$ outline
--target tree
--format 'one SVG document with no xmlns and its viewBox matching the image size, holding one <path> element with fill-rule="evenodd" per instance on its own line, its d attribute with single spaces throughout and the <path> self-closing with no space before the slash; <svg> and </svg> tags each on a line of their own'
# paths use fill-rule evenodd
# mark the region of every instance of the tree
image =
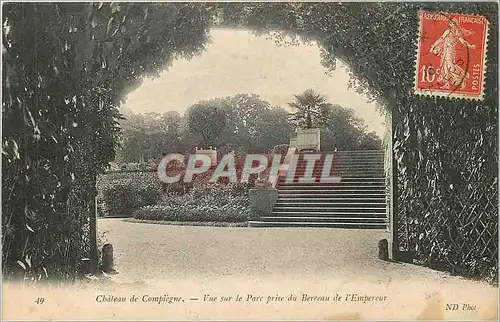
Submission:
<svg viewBox="0 0 500 322">
<path fill-rule="evenodd" d="M 238 94 L 230 97 L 216 98 L 198 103 L 189 108 L 183 117 L 177 112 L 135 114 L 129 111 L 124 114 L 125 119 L 120 121 L 122 133 L 121 145 L 117 157 L 117 162 L 137 162 L 141 156 L 145 159 L 156 158 L 163 153 L 184 153 L 188 151 L 193 151 L 195 147 L 217 147 L 223 153 L 236 150 L 243 153 L 259 153 L 271 148 L 276 145 L 287 143 L 293 131 L 293 126 L 288 119 L 288 112 L 281 108 L 275 107 L 255 94 Z"/>
<path fill-rule="evenodd" d="M 381 149 L 381 139 L 373 132 L 368 134 L 363 120 L 357 116 L 354 110 L 349 108 L 344 108 L 339 105 L 334 105 L 328 102 L 324 96 L 315 92 L 311 88 L 298 95 L 295 95 L 295 101 L 288 104 L 297 111 L 292 114 L 292 121 L 297 127 L 308 128 L 316 127 L 321 129 L 321 146 L 322 150 L 334 150 Z"/>
<path fill-rule="evenodd" d="M 380 137 L 374 132 L 368 132 L 370 133 L 366 133 L 362 136 L 361 141 L 358 147 L 361 150 L 377 150 L 382 149 L 382 141 Z"/>
<path fill-rule="evenodd" d="M 226 150 L 236 149 L 246 153 L 261 152 L 278 144 L 287 143 L 292 132 L 292 127 L 287 119 L 288 115 L 286 111 L 278 107 L 273 107 L 269 102 L 262 99 L 257 94 L 239 94 L 217 100 L 226 113 L 227 117 L 226 127 L 224 133 L 224 140 L 223 144 L 227 145 Z"/>
<path fill-rule="evenodd" d="M 298 95 L 295 95 L 295 101 L 287 104 L 297 111 L 292 114 L 292 120 L 298 127 L 305 128 L 321 127 L 324 121 L 328 109 L 331 105 L 322 94 L 316 93 L 311 89 L 309 89 Z"/>
<path fill-rule="evenodd" d="M 322 150 L 335 150 L 333 149 L 344 150 L 373 149 L 381 149 L 381 139 L 373 132 L 368 134 L 366 131 L 366 126 L 363 120 L 357 116 L 354 110 L 349 108 L 344 108 L 339 105 L 332 105 L 327 108 L 325 112 L 325 119 L 321 128 L 321 146 Z"/>
<path fill-rule="evenodd" d="M 143 77 L 157 75 L 176 57 L 189 58 L 203 50 L 208 38 L 207 32 L 211 17 L 210 5 L 187 3 L 13 3 L 3 5 L 2 114 L 2 260 L 4 276 L 16 271 L 37 279 L 49 277 L 72 277 L 83 271 L 85 262 L 81 260 L 90 256 L 87 250 L 89 245 L 88 224 L 95 193 L 96 175 L 104 171 L 115 157 L 119 141 L 119 122 L 121 118 L 118 108 L 125 94 L 139 86 Z"/>
<path fill-rule="evenodd" d="M 237 95 L 220 98 L 212 100 L 218 106 L 226 112 L 227 120 L 224 130 L 220 148 L 223 153 L 235 150 L 245 152 L 252 148 L 255 141 L 259 135 L 256 130 L 256 124 L 259 115 L 269 107 L 269 103 L 260 99 L 257 95 L 251 94 L 237 94 Z"/>
<path fill-rule="evenodd" d="M 290 140 L 295 130 L 294 126 L 289 120 L 289 113 L 281 107 L 271 107 L 259 115 L 259 120 L 256 127 L 256 130 L 259 135 L 257 139 L 254 143 L 255 152 L 263 152 L 264 150 L 271 149 L 278 145 L 285 144 L 289 144 Z"/>
<path fill-rule="evenodd" d="M 117 159 L 120 162 L 138 162 L 142 156 L 145 160 L 150 159 L 155 159 L 164 152 L 172 153 L 175 152 L 184 152 L 181 143 L 181 117 L 179 113 L 175 111 L 170 111 L 162 114 L 156 113 L 135 114 L 129 113 L 125 115 L 125 119 L 120 122 L 122 133 L 121 147 L 118 152 Z"/>
<path fill-rule="evenodd" d="M 202 101 L 188 108 L 186 115 L 188 132 L 201 136 L 205 148 L 212 146 L 216 147 L 226 124 L 226 113 L 219 107 L 213 104 L 213 102 L 207 101 Z"/>
<path fill-rule="evenodd" d="M 236 150 L 243 153 L 262 152 L 278 144 L 288 143 L 290 136 L 293 132 L 293 126 L 288 120 L 288 113 L 283 109 L 275 107 L 255 94 L 237 94 L 237 95 L 203 101 L 193 105 L 185 114 L 187 133 L 183 133 L 184 142 L 191 144 L 198 142 L 197 147 L 201 144 L 217 146 L 222 153 Z M 214 111 L 222 111 L 225 116 L 223 123 L 220 116 L 209 116 L 218 113 Z M 193 135 L 198 136 L 202 140 L 198 140 Z"/>
</svg>

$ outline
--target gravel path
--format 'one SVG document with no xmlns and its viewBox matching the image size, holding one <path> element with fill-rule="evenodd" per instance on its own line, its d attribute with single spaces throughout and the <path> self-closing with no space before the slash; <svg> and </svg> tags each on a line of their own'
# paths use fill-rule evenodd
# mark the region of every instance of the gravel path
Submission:
<svg viewBox="0 0 500 322">
<path fill-rule="evenodd" d="M 115 264 L 121 279 L 133 282 L 147 282 L 151 280 L 179 278 L 199 278 L 203 279 L 227 276 L 269 278 L 294 278 L 298 276 L 302 278 L 327 278 L 331 277 L 352 280 L 354 275 L 357 280 L 378 283 L 386 283 L 393 280 L 404 281 L 422 279 L 430 283 L 441 283 L 445 280 L 464 280 L 445 273 L 414 265 L 403 263 L 386 262 L 378 259 L 378 240 L 389 237 L 387 230 L 375 230 L 308 228 L 268 228 L 177 226 L 126 222 L 122 219 L 99 219 L 98 224 L 99 231 L 107 231 L 107 240 L 114 245 Z"/>
<path fill-rule="evenodd" d="M 378 260 L 378 240 L 389 237 L 386 230 L 299 228 L 194 227 L 125 222 L 120 219 L 101 219 L 98 224 L 100 230 L 109 230 L 108 239 L 115 247 L 116 269 L 120 272 L 111 279 L 121 285 L 139 286 L 145 292 L 162 294 L 166 289 L 189 298 L 210 294 L 219 296 L 240 294 L 244 295 L 281 296 L 296 295 L 301 298 L 296 305 L 262 305 L 249 303 L 238 305 L 220 303 L 209 305 L 203 301 L 198 305 L 188 304 L 172 315 L 179 318 L 204 319 L 361 319 L 488 320 L 497 320 L 498 288 L 415 265 Z M 304 294 L 309 297 L 337 294 L 345 299 L 346 294 L 362 294 L 371 297 L 387 297 L 386 301 L 353 302 L 349 301 L 331 305 L 303 301 Z M 446 303 L 470 304 L 476 306 L 474 310 L 446 310 Z M 165 311 L 148 309 L 151 318 L 162 317 Z M 124 314 L 131 317 L 137 314 L 132 310 Z"/>
<path fill-rule="evenodd" d="M 120 274 L 92 278 L 80 286 L 65 289 L 37 290 L 3 286 L 6 294 L 3 305 L 3 319 L 56 320 L 82 319 L 97 320 L 284 320 L 416 320 L 498 320 L 498 288 L 414 265 L 381 261 L 377 257 L 378 240 L 388 236 L 385 230 L 369 230 L 285 228 L 204 227 L 176 226 L 126 222 L 121 219 L 100 219 L 97 224 L 100 231 L 108 231 L 107 240 L 114 245 L 116 268 Z M 34 300 L 42 295 L 46 298 L 43 306 L 36 305 Z M 159 302 L 155 299 L 178 298 L 178 302 Z M 99 301 L 100 298 L 119 298 L 125 301 Z M 446 305 L 456 305 L 460 309 L 448 310 Z M 470 305 L 470 309 L 463 309 L 463 305 Z M 130 300 L 133 295 L 137 301 Z"/>
<path fill-rule="evenodd" d="M 351 275 L 354 268 L 358 274 L 369 275 L 375 272 L 395 268 L 401 265 L 387 263 L 377 259 L 377 242 L 388 234 L 385 230 L 364 230 L 305 228 L 265 228 L 173 226 L 125 222 L 121 219 L 99 219 L 99 231 L 108 231 L 107 240 L 114 245 L 116 269 L 122 274 L 132 278 L 148 279 L 162 276 L 169 277 L 199 276 L 203 277 L 233 275 L 308 275 L 328 274 Z"/>
</svg>

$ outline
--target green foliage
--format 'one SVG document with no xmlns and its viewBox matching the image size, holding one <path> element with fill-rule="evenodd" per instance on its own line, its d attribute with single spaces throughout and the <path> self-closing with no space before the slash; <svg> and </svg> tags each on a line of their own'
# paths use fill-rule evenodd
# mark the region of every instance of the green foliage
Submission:
<svg viewBox="0 0 500 322">
<path fill-rule="evenodd" d="M 260 133 L 260 137 L 255 141 L 255 150 L 251 152 L 262 152 L 263 148 L 270 149 L 278 145 L 284 144 L 288 144 L 291 137 L 294 131 L 294 126 L 288 121 L 289 113 L 285 110 L 278 107 L 272 107 L 264 113 L 260 115 L 261 122 L 258 123 L 257 131 Z"/>
<path fill-rule="evenodd" d="M 287 104 L 296 111 L 292 114 L 292 121 L 297 127 L 309 129 L 315 127 L 321 127 L 327 119 L 329 110 L 332 106 L 332 104 L 328 103 L 325 97 L 321 94 L 314 92 L 311 88 L 295 96 L 295 101 Z"/>
<path fill-rule="evenodd" d="M 238 151 L 244 153 L 253 153 L 262 152 L 278 144 L 287 143 L 292 132 L 293 134 L 293 126 L 288 122 L 287 117 L 288 113 L 283 109 L 279 107 L 275 107 L 255 94 L 238 94 L 234 96 L 213 99 L 208 102 L 221 108 L 226 114 L 226 124 L 223 133 L 222 138 L 219 142 L 219 146 L 222 152 Z"/>
<path fill-rule="evenodd" d="M 120 161 L 136 161 L 142 156 L 146 159 L 159 157 L 162 153 L 183 153 L 194 151 L 195 147 L 217 147 L 221 155 L 235 150 L 242 153 L 262 153 L 280 144 L 287 144 L 296 126 L 302 127 L 306 122 L 305 115 L 311 115 L 311 121 L 322 128 L 322 145 L 325 150 L 341 149 L 345 150 L 360 149 L 380 149 L 382 143 L 375 133 L 367 133 L 366 126 L 353 110 L 330 104 L 320 95 L 309 90 L 303 95 L 296 95 L 306 103 L 316 100 L 307 114 L 303 108 L 294 114 L 294 120 L 290 120 L 290 114 L 285 109 L 273 106 L 255 94 L 241 94 L 199 102 L 191 107 L 182 118 L 175 111 L 162 114 L 149 113 L 144 115 L 139 114 L 131 115 L 123 122 L 123 148 L 119 153 Z"/>
<path fill-rule="evenodd" d="M 138 186 L 133 183 L 117 185 L 103 191 L 104 198 L 103 199 L 105 203 L 108 217 L 128 217 L 132 215 L 134 211 L 144 206 L 153 205 L 160 199 L 162 194 L 160 188 L 156 186 Z"/>
<path fill-rule="evenodd" d="M 339 150 L 357 150 L 366 149 L 368 150 L 381 149 L 383 144 L 375 132 L 367 133 L 366 126 L 363 120 L 358 117 L 353 109 L 348 108 L 344 108 L 338 105 L 330 105 L 325 108 L 323 112 L 324 116 L 324 120 L 321 127 L 321 148 L 324 150 L 333 150 L 336 148 Z"/>
<path fill-rule="evenodd" d="M 178 112 L 171 111 L 161 114 L 156 113 L 138 114 L 133 114 L 123 115 L 127 118 L 120 122 L 122 133 L 121 148 L 118 154 L 120 163 L 138 162 L 142 156 L 144 160 L 155 159 L 163 152 L 184 152 L 181 137 L 181 117 Z"/>
<path fill-rule="evenodd" d="M 234 96 L 211 100 L 226 112 L 227 120 L 224 132 L 224 141 L 221 141 L 221 149 L 225 152 L 236 150 L 244 153 L 261 152 L 278 144 L 287 143 L 294 128 L 287 121 L 287 112 L 283 109 L 278 107 L 274 107 L 268 102 L 261 99 L 258 95 L 252 94 L 238 94 Z"/>
<path fill-rule="evenodd" d="M 374 132 L 370 132 L 368 133 L 364 132 L 361 138 L 361 142 L 359 144 L 358 149 L 363 150 L 373 150 L 382 149 L 383 145 L 382 141 L 378 135 Z"/>
<path fill-rule="evenodd" d="M 247 220 L 250 215 L 248 203 L 248 194 L 246 185 L 236 184 L 225 185 L 221 184 L 211 184 L 209 185 L 197 186 L 187 194 L 181 195 L 166 195 L 160 204 L 152 206 L 146 206 L 134 212 L 134 218 L 148 220 L 198 222 L 243 222 Z"/>
<path fill-rule="evenodd" d="M 93 255 L 88 252 L 88 218 L 93 214 L 89 206 L 96 193 L 95 188 L 96 175 L 103 172 L 115 155 L 119 133 L 118 122 L 121 117 L 117 108 L 124 94 L 138 86 L 145 75 L 154 76 L 176 57 L 190 57 L 203 49 L 207 39 L 207 28 L 211 18 L 210 7 L 203 4 L 179 3 L 10 3 L 3 5 L 3 46 L 2 173 L 2 218 L 3 274 L 18 272 L 21 278 L 27 274 L 37 279 L 48 277 L 70 277 L 83 270 L 82 259 Z"/>
<path fill-rule="evenodd" d="M 222 130 L 226 123 L 226 115 L 224 111 L 210 102 L 206 102 L 202 101 L 190 107 L 186 113 L 187 125 L 190 133 L 201 136 L 204 148 L 208 148 L 210 146 L 215 146 L 220 138 Z"/>
<path fill-rule="evenodd" d="M 122 127 L 123 139 L 122 149 L 118 153 L 120 162 L 138 161 L 141 156 L 146 160 L 150 158 L 157 158 L 163 153 L 180 153 L 193 152 L 196 147 L 217 147 L 221 153 L 226 153 L 234 150 L 247 153 L 259 153 L 279 144 L 287 143 L 293 131 L 293 126 L 288 120 L 288 112 L 281 108 L 272 106 L 269 102 L 262 100 L 258 95 L 238 94 L 233 96 L 213 99 L 195 104 L 181 117 L 177 112 L 139 114 L 126 115 L 127 119 L 120 122 Z"/>
<path fill-rule="evenodd" d="M 163 183 L 157 177 L 156 172 L 115 172 L 99 176 L 97 185 L 98 191 L 98 203 L 101 210 L 101 215 L 107 217 L 130 217 L 134 211 L 144 206 L 156 204 L 161 198 L 163 194 Z"/>
</svg>

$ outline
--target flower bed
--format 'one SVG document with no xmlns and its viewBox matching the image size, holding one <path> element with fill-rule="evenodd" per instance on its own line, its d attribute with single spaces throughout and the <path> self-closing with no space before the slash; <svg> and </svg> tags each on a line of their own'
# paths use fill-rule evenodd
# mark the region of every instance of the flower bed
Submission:
<svg viewBox="0 0 500 322">
<path fill-rule="evenodd" d="M 250 176 L 250 184 L 229 183 L 227 178 L 222 178 L 216 183 L 209 182 L 214 169 L 210 170 L 202 174 L 195 175 L 192 181 L 187 183 L 181 181 L 176 183 L 167 184 L 160 181 L 156 172 L 152 171 L 131 172 L 123 171 L 109 173 L 100 177 L 98 181 L 98 210 L 99 216 L 112 217 L 133 217 L 139 220 L 172 221 L 178 222 L 223 223 L 239 223 L 246 222 L 250 214 L 248 202 L 248 190 L 253 184 L 257 175 Z M 237 175 L 242 175 L 240 170 Z"/>
</svg>

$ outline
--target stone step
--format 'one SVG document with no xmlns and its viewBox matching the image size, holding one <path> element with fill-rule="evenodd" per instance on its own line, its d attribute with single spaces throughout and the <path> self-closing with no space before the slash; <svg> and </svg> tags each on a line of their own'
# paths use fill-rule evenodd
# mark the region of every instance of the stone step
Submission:
<svg viewBox="0 0 500 322">
<path fill-rule="evenodd" d="M 349 163 L 341 164 L 343 163 L 338 163 L 334 161 L 331 165 L 327 164 L 332 167 L 330 168 L 336 169 L 334 168 L 343 169 L 347 169 L 351 168 L 356 169 L 379 169 L 383 170 L 384 166 L 377 163 Z M 305 163 L 297 163 L 296 167 L 297 169 L 302 168 L 302 169 L 307 168 L 308 164 L 304 162 Z M 320 168 L 322 169 L 324 164 L 323 162 L 317 162 L 314 164 L 315 168 Z"/>
<path fill-rule="evenodd" d="M 355 211 L 364 212 L 370 211 L 373 212 L 386 212 L 386 204 L 381 202 L 377 204 L 367 203 L 363 204 L 363 203 L 354 204 L 350 203 L 329 203 L 313 202 L 309 203 L 305 202 L 289 203 L 279 203 L 279 202 L 274 205 L 273 211 L 290 211 L 294 210 L 301 211 L 317 212 L 322 211 L 328 211 L 333 212 L 337 211 L 342 212 L 357 212 Z"/>
<path fill-rule="evenodd" d="M 361 154 L 357 153 L 353 154 L 349 154 L 327 153 L 323 153 L 319 154 L 315 153 L 298 153 L 300 154 L 296 154 L 296 156 L 299 160 L 314 159 L 324 159 L 327 157 L 334 159 L 350 159 L 348 158 L 355 159 L 380 159 L 384 160 L 385 158 L 385 154 L 373 153 L 369 153 Z M 316 155 L 313 157 L 308 157 L 305 155 Z"/>
<path fill-rule="evenodd" d="M 375 170 L 384 170 L 384 167 L 376 164 L 341 164 L 331 163 L 333 164 L 328 164 L 324 167 L 328 166 L 332 168 L 332 169 L 343 170 L 353 169 L 354 170 L 360 169 L 370 170 L 368 169 Z M 295 168 L 295 169 L 299 170 L 303 170 L 307 168 L 306 167 L 311 165 L 304 163 L 302 164 L 297 164 Z M 323 163 L 317 162 L 318 163 L 314 164 L 314 169 L 318 170 L 322 170 L 324 165 Z M 293 168 L 291 164 L 290 168 Z"/>
<path fill-rule="evenodd" d="M 358 199 L 366 198 L 385 199 L 387 194 L 383 193 L 372 193 L 362 190 L 358 191 L 358 193 L 345 193 L 339 192 L 333 193 L 329 191 L 321 191 L 312 193 L 310 192 L 304 192 L 291 190 L 291 191 L 284 192 L 278 191 L 278 197 L 287 198 L 296 197 L 300 198 L 315 197 L 338 198 L 343 198 L 348 197 Z"/>
<path fill-rule="evenodd" d="M 297 186 L 282 186 L 278 187 L 278 193 L 282 194 L 297 193 L 308 193 L 306 194 L 319 193 L 327 194 L 332 193 L 332 194 L 345 193 L 353 193 L 357 194 L 361 193 L 380 194 L 385 194 L 386 188 L 385 186 L 369 186 L 365 187 L 359 186 L 360 187 L 352 186 L 340 187 L 336 186 L 328 187 L 329 186 L 317 187 L 313 187 L 305 186 L 297 184 Z"/>
<path fill-rule="evenodd" d="M 372 153 L 364 154 L 348 154 L 326 153 L 300 153 L 293 156 L 300 160 L 311 159 L 325 159 L 326 157 L 334 159 L 338 158 L 341 159 L 353 158 L 353 159 L 357 158 L 358 159 L 380 159 L 385 160 L 385 154 Z M 313 157 L 309 157 L 306 155 L 316 155 Z"/>
<path fill-rule="evenodd" d="M 341 178 L 341 182 L 354 182 L 377 181 L 384 182 L 385 184 L 386 178 L 384 177 L 371 177 L 365 176 L 361 177 L 355 176 L 342 176 Z"/>
<path fill-rule="evenodd" d="M 293 175 L 294 179 L 305 177 L 306 178 L 314 177 L 319 179 L 328 180 L 337 180 L 333 183 L 341 182 L 350 179 L 355 179 L 359 181 L 358 178 L 369 178 L 372 182 L 374 178 L 377 179 L 384 179 L 383 173 L 377 172 L 332 172 L 324 176 L 320 171 L 313 172 L 306 175 L 306 173 L 302 171 L 303 172 L 295 172 Z M 292 177 L 292 173 L 288 174 L 290 175 L 280 177 L 280 180 L 286 180 Z"/>
<path fill-rule="evenodd" d="M 277 203 L 273 209 L 273 212 L 301 211 L 310 212 L 361 212 L 386 213 L 386 204 L 382 203 L 374 204 L 366 204 L 360 203 L 356 204 L 340 203 L 322 203 L 318 202 L 312 203 L 307 203 L 302 202 L 298 203 Z"/>
<path fill-rule="evenodd" d="M 356 169 L 343 169 L 345 168 L 338 169 L 332 168 L 328 173 L 328 169 L 325 170 L 328 174 L 333 175 L 346 175 L 353 174 L 353 175 L 366 173 L 371 174 L 376 174 L 381 176 L 385 176 L 385 173 L 383 169 L 360 169 L 362 168 Z M 322 175 L 323 171 L 322 167 L 317 167 L 312 169 L 312 173 L 316 175 Z M 296 175 L 297 174 L 303 174 L 306 170 L 305 166 L 304 168 L 296 169 L 295 168 L 295 172 L 293 169 L 289 170 L 292 172 L 294 171 Z"/>
<path fill-rule="evenodd" d="M 297 154 L 334 154 L 341 155 L 360 154 L 380 154 L 384 155 L 386 151 L 382 150 L 348 150 L 350 151 L 344 150 L 338 150 L 336 151 L 329 151 L 309 152 L 300 152 Z"/>
<path fill-rule="evenodd" d="M 385 194 L 386 189 L 383 186 L 379 187 L 368 187 L 364 188 L 355 186 L 356 187 L 322 187 L 319 189 L 307 189 L 308 187 L 301 188 L 295 189 L 279 189 L 278 193 L 281 194 L 309 193 L 322 194 L 328 194 L 351 193 L 356 195 L 360 193 L 375 194 Z"/>
<path fill-rule="evenodd" d="M 301 197 L 303 196 L 291 197 L 286 197 L 278 196 L 277 203 L 306 203 L 320 201 L 324 201 L 330 203 L 335 203 L 358 204 L 372 204 L 385 203 L 385 197 L 380 198 L 374 197 L 361 197 L 357 198 L 349 197 L 331 197 L 325 196 L 323 197 L 319 196 Z"/>
<path fill-rule="evenodd" d="M 380 167 L 384 167 L 384 160 L 377 158 L 332 158 L 330 163 L 334 165 L 375 165 Z M 298 166 L 305 165 L 313 161 L 307 161 L 309 160 L 299 158 L 295 163 L 289 163 L 294 164 Z M 323 158 L 315 160 L 315 164 L 323 164 L 325 160 Z"/>
<path fill-rule="evenodd" d="M 337 217 L 331 216 L 321 217 L 317 216 L 313 217 L 306 216 L 302 217 L 295 216 L 291 217 L 279 216 L 263 216 L 258 219 L 261 221 L 286 222 L 332 222 L 353 223 L 357 222 L 370 223 L 386 223 L 386 217 L 365 217 L 361 216 L 357 217 L 351 216 L 353 217 Z"/>
<path fill-rule="evenodd" d="M 262 217 L 257 221 L 253 221 L 248 225 L 258 227 L 334 227 L 357 228 L 371 228 L 386 229 L 386 191 L 385 150 L 373 150 L 367 151 L 362 150 L 358 151 L 326 151 L 314 153 L 322 156 L 315 162 L 311 176 L 317 178 L 315 183 L 302 183 L 297 180 L 303 176 L 308 164 L 301 153 L 295 165 L 293 182 L 287 182 L 285 177 L 280 177 L 278 181 L 278 199 L 275 204 L 272 214 Z M 340 176 L 340 182 L 330 183 L 320 182 L 323 170 L 324 161 L 327 155 L 333 155 L 329 177 Z"/>
<path fill-rule="evenodd" d="M 345 176 L 341 177 L 339 182 L 330 183 L 328 182 L 303 183 L 299 183 L 304 185 L 306 184 L 315 185 L 329 185 L 347 183 L 355 184 L 376 183 L 381 183 L 385 185 L 386 179 L 383 177 L 350 177 Z M 296 185 L 296 183 L 292 182 L 287 182 L 286 177 L 280 177 L 279 185 Z"/>
<path fill-rule="evenodd" d="M 374 150 L 346 150 L 328 151 L 324 151 L 325 154 L 326 153 L 328 152 L 340 154 L 347 153 L 384 153 L 386 152 L 382 149 L 376 149 Z M 322 152 L 324 152 L 323 151 L 319 151 Z"/>
<path fill-rule="evenodd" d="M 375 166 L 383 168 L 384 164 L 383 160 L 347 160 L 333 159 L 331 163 L 334 166 Z M 303 166 L 307 165 L 307 161 L 299 159 L 297 163 L 294 165 L 299 166 Z M 324 164 L 324 160 L 320 160 L 315 162 L 316 165 L 320 164 L 320 165 Z"/>
<path fill-rule="evenodd" d="M 294 204 L 276 205 L 273 210 L 277 212 L 292 211 L 298 211 L 321 212 L 375 212 L 386 213 L 386 206 L 367 206 L 365 205 L 356 207 L 341 205 L 333 205 L 329 203 L 325 204 L 310 204 L 305 206 L 300 204 Z"/>
<path fill-rule="evenodd" d="M 342 164 L 334 161 L 331 163 L 327 163 L 325 167 L 328 166 L 332 168 L 336 168 L 340 169 L 347 168 L 370 168 L 383 170 L 384 168 L 385 167 L 381 165 L 376 163 L 348 163 Z M 310 166 L 308 163 L 304 162 L 303 163 L 299 163 L 295 164 L 295 168 L 298 169 L 304 169 L 308 166 Z M 314 167 L 318 169 L 322 169 L 325 164 L 322 162 L 315 162 Z M 290 167 L 294 166 L 290 163 Z"/>
<path fill-rule="evenodd" d="M 336 157 L 356 156 L 359 157 L 372 157 L 370 156 L 379 157 L 384 157 L 386 153 L 382 152 L 362 152 L 364 153 L 356 152 L 342 152 L 336 151 L 338 152 L 332 152 L 312 153 L 299 153 L 299 155 L 308 154 L 318 154 L 323 156 L 326 155 L 333 155 Z"/>
<path fill-rule="evenodd" d="M 387 187 L 378 185 L 362 187 L 362 186 L 357 187 L 355 186 L 347 186 L 343 188 L 342 187 L 334 186 L 330 187 L 326 186 L 320 187 L 315 187 L 305 186 L 297 184 L 297 186 L 278 186 L 278 193 L 331 193 L 354 192 L 357 194 L 365 192 L 368 193 L 385 193 Z"/>
<path fill-rule="evenodd" d="M 319 173 L 315 173 L 307 175 L 307 176 L 303 173 L 296 173 L 293 178 L 296 183 L 299 178 L 305 178 L 300 181 L 311 180 L 311 178 L 317 179 L 315 183 L 323 183 L 321 182 L 329 184 L 334 184 L 344 182 L 356 182 L 363 181 L 366 177 L 366 181 L 378 181 L 385 182 L 386 180 L 379 174 L 361 173 L 358 175 L 353 175 L 352 173 L 346 174 L 338 173 L 334 173 L 324 177 Z M 291 181 L 292 177 L 280 177 L 279 182 Z M 305 181 L 304 184 L 311 184 L 312 182 Z"/>
<path fill-rule="evenodd" d="M 378 196 L 367 196 L 362 194 L 356 195 L 342 196 L 337 196 L 329 194 L 311 195 L 289 195 L 278 195 L 277 203 L 295 203 L 304 201 L 307 202 L 316 202 L 314 201 L 322 202 L 320 201 L 335 203 L 345 203 L 349 202 L 356 203 L 377 203 L 386 202 L 386 195 Z"/>
<path fill-rule="evenodd" d="M 328 154 L 314 155 L 315 156 L 308 155 L 310 156 L 304 155 L 294 155 L 293 157 L 300 161 L 301 160 L 323 160 L 329 158 L 327 159 L 334 160 L 346 159 L 373 160 L 380 160 L 384 161 L 385 159 L 385 155 L 369 154 L 363 155 L 357 154 L 359 155 L 346 155 L 330 154 L 326 153 Z"/>
<path fill-rule="evenodd" d="M 317 182 L 311 183 L 302 183 L 297 180 L 303 176 L 308 164 L 301 153 L 295 165 L 293 182 L 287 182 L 285 177 L 280 177 L 278 181 L 278 198 L 271 214 L 249 223 L 252 227 L 321 227 L 354 228 L 372 228 L 387 229 L 386 208 L 386 176 L 384 162 L 386 153 L 382 150 L 372 150 L 370 151 L 328 151 L 313 153 L 322 155 L 315 162 L 311 176 L 315 177 Z M 327 155 L 333 155 L 329 177 L 339 176 L 341 181 L 332 183 L 320 182 L 323 170 L 323 165 Z"/>
<path fill-rule="evenodd" d="M 320 190 L 282 190 L 278 190 L 278 197 L 288 198 L 301 197 L 306 198 L 311 197 L 334 198 L 338 197 L 343 198 L 367 198 L 384 199 L 388 196 L 384 191 L 370 190 L 346 191 Z"/>
<path fill-rule="evenodd" d="M 380 175 L 376 176 L 366 176 L 360 175 L 358 176 L 350 174 L 352 175 L 344 175 L 338 176 L 340 180 L 340 181 L 329 183 L 330 184 L 335 183 L 348 182 L 352 181 L 361 182 L 365 182 L 369 181 L 371 182 L 376 181 L 380 181 L 385 182 L 386 180 L 385 176 Z M 288 176 L 281 176 L 278 178 L 282 181 L 286 180 Z M 334 175 L 332 175 L 328 177 L 337 177 Z M 297 176 L 297 172 L 296 174 L 293 176 Z"/>
<path fill-rule="evenodd" d="M 299 227 L 322 228 L 338 228 L 357 229 L 361 228 L 370 229 L 386 229 L 387 224 L 377 223 L 342 223 L 320 222 L 299 222 L 301 221 L 293 222 L 278 222 L 256 221 L 249 221 L 248 224 L 249 227 L 261 227 L 266 228 L 277 227 Z"/>
<path fill-rule="evenodd" d="M 342 182 L 331 184 L 333 183 L 317 183 L 313 184 L 301 183 L 290 183 L 282 182 L 278 187 L 279 190 L 306 190 L 310 191 L 321 190 L 331 190 L 335 191 L 338 190 L 353 189 L 360 190 L 358 189 L 375 190 L 385 190 L 386 188 L 385 183 L 376 182 L 358 183 L 348 183 Z"/>
<path fill-rule="evenodd" d="M 307 218 L 316 217 L 353 217 L 353 216 L 369 218 L 386 218 L 386 212 L 354 212 L 356 211 L 348 212 L 327 212 L 329 211 L 321 212 L 314 212 L 308 211 L 304 209 L 299 211 L 273 211 L 272 214 L 277 217 L 309 217 Z"/>
<path fill-rule="evenodd" d="M 362 179 L 368 179 L 366 180 L 372 179 L 372 181 L 379 181 L 384 182 L 384 180 L 380 179 L 380 176 L 376 175 L 370 176 L 364 173 L 362 178 L 360 177 L 341 175 L 337 177 L 337 179 L 333 176 L 326 178 L 322 178 L 321 175 L 306 176 L 302 175 L 295 175 L 293 178 L 293 182 L 291 177 L 282 179 L 279 183 L 293 183 L 300 184 L 321 183 L 328 183 L 332 184 L 341 181 L 348 182 L 348 181 L 352 182 L 359 181 Z M 329 181 L 335 181 L 330 183 Z"/>
</svg>

